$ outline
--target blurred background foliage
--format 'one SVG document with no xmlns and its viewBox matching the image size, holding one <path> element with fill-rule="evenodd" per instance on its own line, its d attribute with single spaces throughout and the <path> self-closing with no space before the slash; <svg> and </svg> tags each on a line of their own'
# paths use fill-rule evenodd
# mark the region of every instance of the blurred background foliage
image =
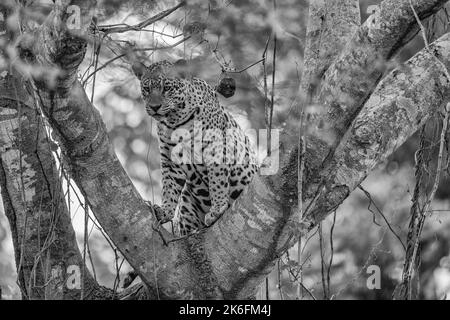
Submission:
<svg viewBox="0 0 450 320">
<path fill-rule="evenodd" d="M 110 35 L 100 43 L 91 43 L 85 60 L 79 73 L 89 95 L 93 95 L 95 104 L 101 113 L 118 157 L 137 188 L 144 198 L 160 204 L 161 177 L 158 146 L 154 122 L 146 115 L 140 96 L 139 82 L 133 74 L 127 57 L 111 60 L 133 47 L 162 47 L 172 45 L 190 34 L 190 39 L 174 48 L 141 52 L 138 58 L 147 64 L 164 59 L 175 61 L 179 59 L 190 60 L 194 75 L 205 79 L 212 85 L 218 84 L 223 66 L 245 71 L 231 74 L 237 84 L 236 94 L 230 99 L 221 98 L 221 102 L 230 110 L 244 129 L 264 129 L 265 93 L 263 87 L 264 72 L 261 62 L 250 68 L 246 68 L 261 59 L 271 31 L 276 30 L 278 39 L 276 61 L 274 128 L 281 127 L 294 103 L 302 71 L 302 61 L 308 12 L 307 0 L 278 0 L 276 13 L 270 0 L 190 0 L 187 6 L 143 30 Z M 412 192 L 414 188 L 414 154 L 419 146 L 417 133 L 383 163 L 376 168 L 362 185 L 368 194 L 356 189 L 334 215 L 329 216 L 322 224 L 320 238 L 318 230 L 311 233 L 303 252 L 303 278 L 305 299 L 324 298 L 324 290 L 332 299 L 390 299 L 393 289 L 400 278 L 404 255 L 404 250 L 398 238 L 405 242 L 408 226 Z M 433 205 L 434 211 L 427 220 L 422 238 L 421 290 L 420 299 L 443 299 L 450 290 L 450 222 L 449 181 L 447 172 L 442 181 Z M 104 0 L 100 2 L 96 14 L 98 28 L 119 24 L 135 24 L 176 5 L 176 1 L 140 1 Z M 111 247 L 99 228 L 91 222 L 89 244 L 96 277 L 101 284 L 120 287 L 125 275 L 130 269 L 119 253 Z M 0 285 L 3 290 L 3 299 L 20 299 L 20 293 L 17 287 L 12 243 L 7 220 L 0 207 Z M 296 290 L 295 278 L 299 274 L 295 246 L 280 261 L 270 276 L 268 292 L 270 299 L 294 299 Z M 76 197 L 78 190 L 69 187 L 72 215 L 80 246 L 83 241 L 83 209 Z M 447 11 L 443 11 L 427 23 L 430 40 L 448 32 Z M 440 129 L 438 120 L 434 119 L 426 126 L 430 167 L 435 159 L 436 141 Z M 28 12 L 33 21 L 41 22 L 51 8 L 51 1 L 31 1 Z M 395 58 L 396 62 L 404 62 L 424 46 L 420 36 L 416 36 Z M 379 265 L 382 276 L 380 290 L 368 290 L 366 283 L 368 276 L 366 268 L 371 265 Z M 369 6 L 378 4 L 380 0 L 360 0 L 363 22 L 370 12 Z M 267 53 L 267 81 L 271 84 L 273 43 L 269 42 Z M 322 283 L 322 275 L 330 274 L 329 286 Z M 258 297 L 266 299 L 266 289 L 263 284 Z M 199 33 L 192 27 L 200 21 Z M 94 74 L 95 67 L 103 69 Z M 260 159 L 265 157 L 261 147 Z"/>
</svg>

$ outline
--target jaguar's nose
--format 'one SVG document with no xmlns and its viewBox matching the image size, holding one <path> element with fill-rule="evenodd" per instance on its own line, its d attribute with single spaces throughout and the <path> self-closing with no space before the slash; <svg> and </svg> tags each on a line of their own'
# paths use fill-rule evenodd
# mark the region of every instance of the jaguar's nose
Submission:
<svg viewBox="0 0 450 320">
<path fill-rule="evenodd" d="M 157 105 L 149 105 L 150 108 L 155 112 L 156 112 L 161 108 L 161 104 Z"/>
<path fill-rule="evenodd" d="M 153 115 L 156 114 L 161 107 L 161 105 L 157 105 L 147 104 L 146 108 L 147 112 L 149 115 Z"/>
</svg>

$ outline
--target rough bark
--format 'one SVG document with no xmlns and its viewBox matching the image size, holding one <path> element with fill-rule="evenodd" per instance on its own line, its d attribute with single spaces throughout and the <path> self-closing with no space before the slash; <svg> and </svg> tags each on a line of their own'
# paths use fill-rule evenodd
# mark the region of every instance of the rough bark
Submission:
<svg viewBox="0 0 450 320">
<path fill-rule="evenodd" d="M 136 299 L 151 296 L 139 285 L 134 286 L 116 295 L 112 290 L 98 285 L 86 267 L 76 241 L 59 174 L 52 151 L 55 144 L 49 140 L 45 131 L 43 120 L 31 98 L 32 88 L 23 80 L 10 72 L 0 78 L 0 187 L 6 215 L 10 224 L 15 252 L 18 280 L 23 299 L 80 299 L 82 289 L 84 299 Z"/>
<path fill-rule="evenodd" d="M 83 264 L 65 201 L 60 179 L 42 120 L 32 98 L 30 86 L 14 72 L 4 70 L 0 76 L 0 187 L 6 215 L 10 224 L 14 246 L 19 285 L 24 299 L 79 299 L 82 287 L 88 299 L 93 292 L 101 289 L 88 274 L 83 280 L 79 277 Z M 15 31 L 7 28 L 7 23 L 0 28 L 3 40 L 13 39 Z M 6 19 L 14 11 L 2 4 L 0 11 Z M 5 52 L 0 49 L 0 56 L 5 59 Z M 71 269 L 75 265 L 77 269 Z"/>
<path fill-rule="evenodd" d="M 315 193 L 314 199 L 307 213 L 308 223 L 314 224 L 336 208 L 367 176 L 373 168 L 387 157 L 400 146 L 429 119 L 432 114 L 442 108 L 449 99 L 450 89 L 450 84 L 441 65 L 436 61 L 435 56 L 444 63 L 447 69 L 450 67 L 450 34 L 446 34 L 430 46 L 430 52 L 425 49 L 418 53 L 405 64 L 391 72 L 379 85 L 356 118 L 320 177 L 322 187 L 318 191 L 311 188 L 310 193 Z"/>
<path fill-rule="evenodd" d="M 0 76 L 0 186 L 2 198 L 12 234 L 18 275 L 18 284 L 21 290 L 23 299 L 80 299 L 82 295 L 84 299 L 134 299 L 144 297 L 148 294 L 138 284 L 117 295 L 111 290 L 98 285 L 86 268 L 77 244 L 61 183 L 61 179 L 52 150 L 56 145 L 48 138 L 44 125 L 44 121 L 39 112 L 31 83 L 14 72 L 4 70 Z M 1 13 L 8 17 L 12 10 L 0 5 Z M 14 37 L 14 30 L 8 30 L 2 37 L 10 39 Z M 0 57 L 5 58 L 5 52 L 0 50 Z"/>
<path fill-rule="evenodd" d="M 74 280 L 75 272 L 82 271 L 83 262 L 76 241 L 60 180 L 56 166 L 44 128 L 42 119 L 35 108 L 31 108 L 15 99 L 11 100 L 3 98 L 0 103 L 0 182 L 5 211 L 9 221 L 13 238 L 19 283 L 23 298 L 30 299 L 80 299 L 81 287 L 84 287 L 86 299 L 90 297 L 93 291 L 100 289 L 89 274 L 85 277 L 84 286 L 75 286 L 72 290 L 67 282 Z M 9 73 L 0 79 L 0 87 L 23 97 L 28 95 L 23 83 Z M 71 266 L 78 266 L 77 270 L 67 270 Z"/>
<path fill-rule="evenodd" d="M 308 96 L 312 95 L 316 86 L 320 83 L 320 79 L 353 34 L 361 24 L 360 9 L 358 0 L 321 0 L 317 1 L 311 1 L 309 8 L 309 12 L 306 39 L 306 46 L 304 56 L 304 67 L 301 82 L 301 87 L 304 95 Z"/>
<path fill-rule="evenodd" d="M 385 0 L 379 5 L 379 9 L 359 28 L 339 56 L 325 73 L 316 94 L 313 98 L 314 106 L 310 124 L 308 126 L 307 144 L 306 148 L 311 156 L 306 158 L 306 180 L 318 182 L 319 174 L 330 158 L 349 126 L 379 82 L 390 60 L 394 55 L 405 43 L 406 38 L 411 39 L 411 34 L 418 31 L 417 23 L 410 5 L 410 0 Z M 433 14 L 442 7 L 446 0 L 412 0 L 414 7 L 420 18 L 423 19 Z M 313 194 L 306 194 L 305 203 L 312 201 Z"/>
<path fill-rule="evenodd" d="M 418 30 L 416 21 L 409 4 L 409 0 L 386 0 L 381 3 L 377 12 L 355 31 L 351 39 L 340 54 L 326 71 L 316 93 L 311 99 L 313 103 L 309 109 L 313 111 L 307 116 L 305 167 L 303 183 L 304 206 L 313 209 L 311 205 L 317 190 L 321 188 L 321 173 L 325 168 L 332 157 L 337 146 L 366 101 L 380 80 L 385 68 L 386 64 L 405 42 L 405 36 L 409 39 L 413 30 Z M 297 203 L 297 187 L 295 178 L 298 171 L 293 165 L 296 161 L 298 151 L 294 148 L 291 152 L 285 152 L 293 145 L 298 145 L 298 118 L 293 117 L 286 127 L 281 137 L 280 156 L 281 167 L 285 164 L 290 163 L 289 176 L 284 187 L 284 193 L 288 195 L 293 203 Z M 446 1 L 431 1 L 413 1 L 416 10 L 420 17 L 424 18 L 436 12 Z M 280 174 L 273 176 L 273 182 L 283 178 L 283 169 Z"/>
</svg>

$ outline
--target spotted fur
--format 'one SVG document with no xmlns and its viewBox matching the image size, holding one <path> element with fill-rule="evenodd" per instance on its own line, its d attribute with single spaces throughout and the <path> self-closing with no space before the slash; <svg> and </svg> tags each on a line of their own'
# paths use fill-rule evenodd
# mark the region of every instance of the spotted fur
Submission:
<svg viewBox="0 0 450 320">
<path fill-rule="evenodd" d="M 147 113 L 158 121 L 157 127 L 160 144 L 162 179 L 162 207 L 157 209 L 157 217 L 162 224 L 173 219 L 178 234 L 185 235 L 205 227 L 216 221 L 251 181 L 257 169 L 256 158 L 248 138 L 233 118 L 219 103 L 215 90 L 204 81 L 197 78 L 184 79 L 178 75 L 172 63 L 165 61 L 150 65 L 141 75 L 141 89 Z"/>
</svg>

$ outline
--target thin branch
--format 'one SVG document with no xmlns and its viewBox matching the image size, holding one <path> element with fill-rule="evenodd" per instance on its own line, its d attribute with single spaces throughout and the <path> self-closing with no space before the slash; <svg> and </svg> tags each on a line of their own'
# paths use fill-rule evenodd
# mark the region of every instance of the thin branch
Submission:
<svg viewBox="0 0 450 320">
<path fill-rule="evenodd" d="M 330 278 L 331 270 L 333 262 L 334 254 L 334 248 L 333 237 L 334 229 L 336 221 L 336 211 L 334 211 L 333 215 L 333 219 L 329 237 L 330 239 L 330 257 L 328 266 L 327 271 L 327 287 L 328 291 L 327 293 L 328 297 L 331 297 L 330 286 Z"/>
<path fill-rule="evenodd" d="M 392 227 L 390 223 L 387 219 L 383 213 L 379 208 L 372 198 L 369 192 L 362 187 L 362 185 L 358 185 L 360 186 L 358 187 L 366 196 L 369 199 L 369 203 L 368 210 L 373 213 L 371 209 L 370 208 L 371 204 L 373 204 L 375 208 L 376 208 L 378 212 L 382 217 L 389 229 L 392 233 L 398 240 L 402 246 L 405 251 L 406 251 L 406 247 L 399 235 L 398 235 Z M 375 215 L 374 218 L 375 220 Z"/>
<path fill-rule="evenodd" d="M 440 137 L 440 143 L 438 159 L 436 173 L 432 189 L 430 194 L 423 207 L 422 212 L 422 218 L 419 223 L 418 235 L 415 240 L 414 247 L 411 259 L 411 262 L 414 262 L 419 248 L 420 241 L 420 235 L 422 231 L 427 211 L 428 212 L 432 202 L 438 189 L 442 170 L 443 162 L 443 156 L 445 143 L 446 139 L 445 138 L 447 134 L 448 130 L 448 125 L 450 113 L 450 103 L 448 103 L 446 107 L 444 120 L 443 121 L 443 126 Z M 413 271 L 412 269 L 414 264 L 410 262 L 407 272 L 410 276 Z"/>
<path fill-rule="evenodd" d="M 328 292 L 326 288 L 325 269 L 324 252 L 323 241 L 324 243 L 323 236 L 322 221 L 319 225 L 319 245 L 320 249 L 321 269 L 322 285 L 323 293 L 323 297 L 326 301 L 329 298 L 327 292 Z"/>
<path fill-rule="evenodd" d="M 303 290 L 305 290 L 310 296 L 313 300 L 317 300 L 316 298 L 310 290 L 310 288 L 309 290 L 306 286 L 305 287 L 303 283 L 300 283 Z"/>
<path fill-rule="evenodd" d="M 430 50 L 429 41 L 428 43 L 427 33 L 412 3 L 412 0 L 409 0 L 410 6 L 412 10 L 417 23 L 419 26 L 426 49 L 430 52 L 437 62 L 441 67 L 447 78 L 450 82 L 450 73 L 449 73 L 447 68 L 443 62 Z"/>
<path fill-rule="evenodd" d="M 84 224 L 84 232 L 83 253 L 83 259 L 82 280 L 82 285 L 81 289 L 80 300 L 84 300 L 85 296 L 85 282 L 87 273 L 86 260 L 86 256 L 87 244 L 89 240 L 88 237 L 88 232 L 89 212 L 89 207 L 87 201 L 85 201 L 84 207 L 85 211 Z"/>
<path fill-rule="evenodd" d="M 281 278 L 282 280 L 282 271 L 280 267 L 280 259 L 278 259 L 277 264 L 277 285 L 279 292 L 280 300 L 284 300 L 283 292 L 282 287 Z"/>
<path fill-rule="evenodd" d="M 152 17 L 149 18 L 135 25 L 130 26 L 125 24 L 112 25 L 108 25 L 98 26 L 98 30 L 107 34 L 118 33 L 122 33 L 130 31 L 140 31 L 146 27 L 168 16 L 175 11 L 180 8 L 186 5 L 186 1 L 181 1 L 179 4 L 171 8 L 161 12 Z"/>
<path fill-rule="evenodd" d="M 88 80 L 98 72 L 102 70 L 112 63 L 130 54 L 130 52 L 125 52 L 109 60 L 86 77 L 82 84 L 83 86 L 84 87 Z M 190 38 L 190 36 L 188 36 L 177 42 L 172 45 L 167 46 L 163 47 L 155 47 L 141 48 L 137 48 L 130 50 L 133 52 L 152 51 L 161 50 L 172 49 L 184 42 Z"/>
<path fill-rule="evenodd" d="M 383 233 L 381 237 L 377 243 L 373 246 L 364 264 L 361 268 L 349 282 L 334 294 L 330 297 L 330 301 L 335 299 L 339 296 L 353 283 L 360 278 L 364 270 L 368 267 L 372 257 L 375 256 L 377 251 L 381 251 L 382 250 L 378 249 L 382 244 L 384 240 L 387 230 L 383 230 Z"/>
<path fill-rule="evenodd" d="M 433 185 L 430 193 L 426 200 L 422 210 L 419 209 L 419 197 L 421 178 L 422 178 L 423 148 L 420 148 L 417 153 L 416 166 L 416 186 L 414 191 L 413 204 L 411 208 L 411 214 L 408 237 L 408 247 L 406 253 L 402 276 L 402 281 L 396 288 L 393 295 L 394 299 L 412 299 L 412 288 L 411 283 L 414 273 L 418 268 L 418 264 L 420 260 L 419 250 L 420 242 L 420 237 L 422 232 L 426 217 L 439 185 L 443 164 L 443 156 L 446 139 L 450 110 L 450 103 L 447 103 L 440 137 L 439 152 L 437 163 L 437 167 Z M 430 48 L 427 37 L 427 33 L 413 5 L 411 0 L 409 0 L 410 7 L 419 26 L 425 45 L 425 49 L 433 58 L 441 68 L 450 83 L 450 75 L 445 65 L 435 54 Z M 421 142 L 421 147 L 423 147 L 424 139 L 423 135 L 424 129 L 422 129 Z"/>
<path fill-rule="evenodd" d="M 225 72 L 229 73 L 234 74 L 242 73 L 246 71 L 256 65 L 263 62 L 264 61 L 264 57 L 263 59 L 261 59 L 251 64 L 246 67 L 242 68 L 244 69 L 236 70 L 229 70 Z"/>
<path fill-rule="evenodd" d="M 274 41 L 273 39 L 274 46 L 273 50 L 272 71 L 272 80 L 271 97 L 271 101 L 270 108 L 268 111 L 268 116 L 267 145 L 268 151 L 267 156 L 271 158 L 271 148 L 272 150 L 271 141 L 271 133 L 273 116 L 274 108 L 275 84 L 276 70 L 276 66 L 277 44 L 277 35 L 275 31 L 274 34 Z M 276 8 L 276 0 L 272 0 L 274 1 L 274 11 Z"/>
</svg>

